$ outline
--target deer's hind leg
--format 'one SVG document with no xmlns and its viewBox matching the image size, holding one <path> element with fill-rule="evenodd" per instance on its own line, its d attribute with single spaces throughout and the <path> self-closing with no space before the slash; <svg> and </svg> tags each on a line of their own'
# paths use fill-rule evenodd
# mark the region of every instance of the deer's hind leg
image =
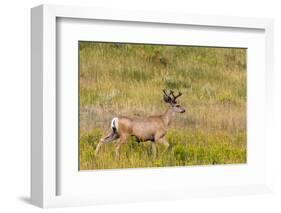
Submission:
<svg viewBox="0 0 281 213">
<path fill-rule="evenodd" d="M 128 139 L 129 135 L 121 135 L 120 138 L 119 142 L 117 143 L 115 152 L 116 154 L 116 158 L 119 159 L 120 149 L 123 144 L 126 143 L 127 139 Z"/>
<path fill-rule="evenodd" d="M 95 155 L 97 155 L 102 145 L 109 143 L 119 138 L 119 134 L 118 136 L 117 132 L 112 131 L 110 134 L 105 137 L 101 139 L 97 146 L 95 151 Z"/>
</svg>

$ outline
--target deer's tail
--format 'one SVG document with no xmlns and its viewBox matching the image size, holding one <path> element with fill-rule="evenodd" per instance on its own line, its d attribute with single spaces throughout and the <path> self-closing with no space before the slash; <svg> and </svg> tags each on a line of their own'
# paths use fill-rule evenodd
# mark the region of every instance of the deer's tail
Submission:
<svg viewBox="0 0 281 213">
<path fill-rule="evenodd" d="M 111 122 L 111 128 L 114 133 L 117 133 L 118 131 L 118 117 L 114 117 Z"/>
<path fill-rule="evenodd" d="M 102 143 L 108 143 L 119 138 L 118 129 L 118 118 L 116 117 L 114 118 L 113 118 L 111 122 L 111 126 L 112 132 L 101 140 Z"/>
</svg>

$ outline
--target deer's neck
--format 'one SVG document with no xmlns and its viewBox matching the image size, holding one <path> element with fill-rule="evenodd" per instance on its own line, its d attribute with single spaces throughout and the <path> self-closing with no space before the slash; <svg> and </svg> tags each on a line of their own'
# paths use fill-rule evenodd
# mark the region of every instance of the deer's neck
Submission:
<svg viewBox="0 0 281 213">
<path fill-rule="evenodd" d="M 174 116 L 174 113 L 172 108 L 168 108 L 162 116 L 162 118 L 166 127 L 168 127 L 171 123 Z"/>
</svg>

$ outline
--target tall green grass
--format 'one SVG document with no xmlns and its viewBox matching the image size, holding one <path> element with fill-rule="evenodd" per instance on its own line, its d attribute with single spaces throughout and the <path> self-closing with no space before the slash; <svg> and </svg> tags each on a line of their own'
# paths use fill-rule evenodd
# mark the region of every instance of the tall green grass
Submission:
<svg viewBox="0 0 281 213">
<path fill-rule="evenodd" d="M 246 49 L 232 48 L 209 48 L 205 47 L 123 44 L 84 42 L 79 42 L 80 59 L 80 139 L 79 143 L 80 151 L 80 169 L 100 169 L 150 167 L 220 164 L 246 163 L 246 53 Z M 153 160 L 150 142 L 137 143 L 133 137 L 121 148 L 120 160 L 116 160 L 114 153 L 115 143 L 106 145 L 102 148 L 98 156 L 94 156 L 94 150 L 99 140 L 110 131 L 110 122 L 113 117 L 121 115 L 134 116 L 148 116 L 164 112 L 167 106 L 162 99 L 162 92 L 163 88 L 180 90 L 183 94 L 179 101 L 188 111 L 184 114 L 177 114 L 166 137 L 172 147 L 165 152 L 159 144 L 157 157 Z"/>
</svg>

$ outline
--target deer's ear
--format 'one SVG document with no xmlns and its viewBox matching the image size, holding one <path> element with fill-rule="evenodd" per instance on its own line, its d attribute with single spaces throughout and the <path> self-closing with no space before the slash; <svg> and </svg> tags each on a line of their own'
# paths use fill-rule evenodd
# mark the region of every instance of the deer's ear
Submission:
<svg viewBox="0 0 281 213">
<path fill-rule="evenodd" d="M 165 95 L 163 95 L 163 99 L 166 103 L 170 103 L 170 101 L 171 101 L 169 97 Z"/>
</svg>

